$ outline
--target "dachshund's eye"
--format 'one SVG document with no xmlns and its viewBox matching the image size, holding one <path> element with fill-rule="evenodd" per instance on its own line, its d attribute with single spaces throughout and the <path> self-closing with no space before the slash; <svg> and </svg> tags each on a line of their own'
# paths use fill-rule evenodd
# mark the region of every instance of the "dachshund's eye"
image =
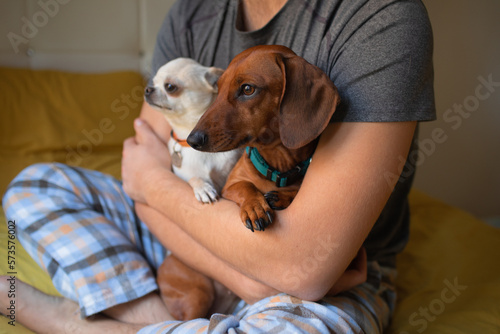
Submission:
<svg viewBox="0 0 500 334">
<path fill-rule="evenodd" d="M 241 88 L 244 95 L 250 96 L 250 95 L 254 94 L 256 88 L 248 84 L 243 84 Z"/>
<path fill-rule="evenodd" d="M 175 85 L 170 83 L 165 83 L 165 85 L 164 86 L 167 93 L 174 93 L 176 90 L 177 92 L 178 86 Z"/>
</svg>

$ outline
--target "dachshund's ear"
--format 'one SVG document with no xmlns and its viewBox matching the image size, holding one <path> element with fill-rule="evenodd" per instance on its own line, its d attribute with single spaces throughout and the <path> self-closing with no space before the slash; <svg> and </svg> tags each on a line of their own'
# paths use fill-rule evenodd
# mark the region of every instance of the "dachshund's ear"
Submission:
<svg viewBox="0 0 500 334">
<path fill-rule="evenodd" d="M 278 57 L 277 61 L 281 68 L 283 76 L 283 89 L 281 99 L 279 122 L 280 136 L 283 143 L 287 148 L 296 149 L 306 145 L 315 139 L 321 134 L 328 124 L 340 100 L 337 89 L 327 75 L 319 68 L 309 63 L 301 57 L 295 55 L 290 57 L 286 56 Z"/>
<path fill-rule="evenodd" d="M 214 93 L 218 93 L 218 89 L 217 82 L 221 75 L 223 74 L 224 70 L 214 67 L 210 67 L 204 76 L 206 82 L 210 87 Z"/>
</svg>

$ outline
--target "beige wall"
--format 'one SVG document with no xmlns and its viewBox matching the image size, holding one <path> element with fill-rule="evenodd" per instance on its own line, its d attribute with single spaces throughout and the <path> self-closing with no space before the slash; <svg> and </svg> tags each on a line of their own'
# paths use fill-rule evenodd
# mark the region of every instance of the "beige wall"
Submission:
<svg viewBox="0 0 500 334">
<path fill-rule="evenodd" d="M 414 186 L 451 204 L 461 207 L 481 217 L 500 216 L 500 13 L 500 0 L 424 0 L 433 25 L 435 48 L 434 60 L 435 68 L 435 86 L 438 118 L 436 122 L 422 124 L 420 140 L 426 142 L 425 151 L 422 146 L 421 163 Z M 446 140 L 433 140 L 432 133 L 437 127 L 444 131 Z M 491 80 L 496 83 L 492 88 L 483 82 Z"/>
<path fill-rule="evenodd" d="M 483 81 L 491 77 L 494 82 L 500 82 L 500 0 L 425 0 L 433 25 L 435 37 L 435 66 L 438 121 L 423 124 L 420 139 L 423 143 L 416 187 L 430 194 L 482 217 L 500 215 L 500 87 L 481 87 Z M 0 0 L 0 65 L 19 66 L 34 68 L 54 68 L 76 71 L 104 71 L 120 69 L 133 69 L 147 73 L 156 32 L 172 0 L 40 0 L 44 3 L 58 4 L 47 11 L 39 5 L 39 0 Z M 433 138 L 432 132 L 442 128 L 445 140 Z M 26 39 L 21 43 L 13 43 L 9 38 L 16 35 Z M 462 115 L 453 111 L 454 105 L 463 106 Z M 36 25 L 34 31 L 28 30 L 26 20 Z"/>
<path fill-rule="evenodd" d="M 158 29 L 164 17 L 174 0 L 0 0 L 0 65 L 35 68 L 52 68 L 73 71 L 105 71 L 125 69 L 132 69 L 147 73 Z"/>
</svg>

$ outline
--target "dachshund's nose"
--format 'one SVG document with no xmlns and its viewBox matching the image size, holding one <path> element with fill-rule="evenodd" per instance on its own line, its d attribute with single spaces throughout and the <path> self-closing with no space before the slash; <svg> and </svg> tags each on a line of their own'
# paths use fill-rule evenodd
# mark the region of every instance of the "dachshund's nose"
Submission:
<svg viewBox="0 0 500 334">
<path fill-rule="evenodd" d="M 149 96 L 156 90 L 154 89 L 156 88 L 152 87 L 149 86 L 145 88 L 145 96 Z"/>
<path fill-rule="evenodd" d="M 208 137 L 206 133 L 200 130 L 196 130 L 196 131 L 191 132 L 187 139 L 187 143 L 192 147 L 197 150 L 203 151 L 204 148 L 208 142 Z"/>
</svg>

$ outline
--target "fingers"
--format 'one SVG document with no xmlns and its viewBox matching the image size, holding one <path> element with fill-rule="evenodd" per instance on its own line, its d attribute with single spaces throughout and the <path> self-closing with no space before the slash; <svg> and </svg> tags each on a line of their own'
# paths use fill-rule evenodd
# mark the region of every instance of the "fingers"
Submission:
<svg viewBox="0 0 500 334">
<path fill-rule="evenodd" d="M 139 118 L 138 118 L 134 120 L 134 128 L 136 132 L 136 140 L 138 144 L 144 144 L 150 140 L 158 140 L 157 136 L 156 135 L 153 130 L 147 122 Z"/>
<path fill-rule="evenodd" d="M 348 270 L 356 270 L 360 272 L 366 272 L 367 270 L 367 258 L 366 249 L 363 247 L 361 247 L 356 256 L 351 262 L 347 269 Z"/>
<path fill-rule="evenodd" d="M 341 292 L 346 291 L 359 285 L 366 282 L 367 276 L 367 256 L 366 251 L 363 246 L 358 252 L 358 253 L 344 273 L 341 276 L 330 290 L 327 295 L 333 296 Z"/>
<path fill-rule="evenodd" d="M 128 146 L 133 144 L 137 144 L 135 137 L 130 137 L 124 140 L 124 146 Z"/>
<path fill-rule="evenodd" d="M 137 143 L 135 137 L 128 137 L 130 138 L 125 139 L 123 143 L 122 154 L 122 159 L 126 157 L 127 154 L 126 153 L 128 150 L 132 145 L 137 145 Z M 123 166 L 122 167 L 123 169 Z"/>
</svg>

